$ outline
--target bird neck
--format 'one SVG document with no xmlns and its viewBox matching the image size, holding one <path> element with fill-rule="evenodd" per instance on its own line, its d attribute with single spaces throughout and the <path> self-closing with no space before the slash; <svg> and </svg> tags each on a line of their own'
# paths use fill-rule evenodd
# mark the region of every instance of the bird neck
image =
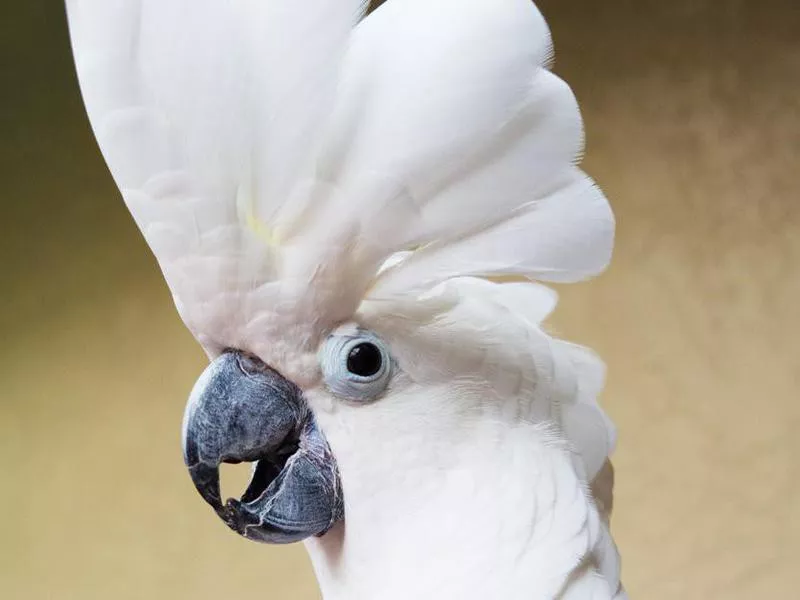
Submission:
<svg viewBox="0 0 800 600">
<path fill-rule="evenodd" d="M 494 441 L 470 459 L 445 468 L 435 464 L 419 465 L 413 472 L 395 473 L 395 477 L 371 488 L 351 488 L 351 495 L 345 478 L 346 520 L 322 537 L 305 542 L 325 600 L 386 600 L 424 598 L 471 600 L 481 598 L 556 598 L 591 550 L 597 527 L 595 509 L 575 471 L 569 452 L 537 429 L 521 428 L 501 441 Z"/>
</svg>

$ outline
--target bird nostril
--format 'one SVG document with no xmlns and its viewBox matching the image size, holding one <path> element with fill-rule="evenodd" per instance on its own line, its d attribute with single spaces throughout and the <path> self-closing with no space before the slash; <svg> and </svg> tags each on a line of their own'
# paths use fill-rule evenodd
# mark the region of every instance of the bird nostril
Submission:
<svg viewBox="0 0 800 600">
<path fill-rule="evenodd" d="M 248 353 L 238 352 L 237 355 L 237 364 L 242 372 L 247 375 L 252 375 L 260 373 L 263 373 L 269 369 L 265 363 L 256 356 Z"/>
</svg>

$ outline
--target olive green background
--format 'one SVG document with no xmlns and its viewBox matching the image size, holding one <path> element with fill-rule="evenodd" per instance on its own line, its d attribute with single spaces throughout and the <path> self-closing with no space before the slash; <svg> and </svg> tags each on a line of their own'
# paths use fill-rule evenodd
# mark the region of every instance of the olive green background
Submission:
<svg viewBox="0 0 800 600">
<path fill-rule="evenodd" d="M 587 120 L 587 168 L 608 192 L 619 218 L 615 262 L 605 277 L 566 289 L 553 322 L 562 335 L 595 347 L 608 361 L 610 372 L 604 403 L 620 428 L 615 534 L 624 557 L 624 578 L 634 599 L 787 599 L 795 594 L 800 545 L 800 343 L 800 4 L 793 0 L 604 0 L 549 0 L 540 4 L 555 33 L 558 71 L 574 86 Z M 2 65 L 0 221 L 0 597 L 17 600 L 315 598 L 317 590 L 302 547 L 264 548 L 230 534 L 196 496 L 180 459 L 179 428 L 185 398 L 206 359 L 178 319 L 156 265 L 117 194 L 88 129 L 74 76 L 61 3 L 57 0 L 19 0 L 0 7 L 0 60 Z"/>
</svg>

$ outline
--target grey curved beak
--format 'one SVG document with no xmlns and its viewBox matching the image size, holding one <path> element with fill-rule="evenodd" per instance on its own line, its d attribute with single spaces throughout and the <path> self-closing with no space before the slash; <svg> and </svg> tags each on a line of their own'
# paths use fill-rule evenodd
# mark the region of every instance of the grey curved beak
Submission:
<svg viewBox="0 0 800 600">
<path fill-rule="evenodd" d="M 257 358 L 232 349 L 214 360 L 201 375 L 192 391 L 185 411 L 183 427 L 183 447 L 184 459 L 195 487 L 228 526 L 248 539 L 272 543 L 291 543 L 315 535 L 322 535 L 343 517 L 343 503 L 338 469 L 329 446 L 304 400 L 300 389 Z M 220 493 L 219 468 L 223 463 L 256 462 L 250 484 L 240 499 L 229 499 L 223 504 Z"/>
</svg>

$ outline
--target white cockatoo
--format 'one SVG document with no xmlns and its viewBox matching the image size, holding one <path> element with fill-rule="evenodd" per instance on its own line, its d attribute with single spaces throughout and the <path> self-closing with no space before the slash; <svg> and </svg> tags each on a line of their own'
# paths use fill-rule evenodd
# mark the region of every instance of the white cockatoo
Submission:
<svg viewBox="0 0 800 600">
<path fill-rule="evenodd" d="M 590 350 L 548 336 L 541 324 L 556 305 L 556 295 L 537 281 L 572 282 L 600 273 L 610 260 L 615 221 L 604 195 L 575 164 L 582 148 L 582 121 L 570 87 L 548 70 L 552 43 L 543 17 L 529 0 L 390 0 L 369 14 L 362 0 L 66 0 L 78 77 L 95 136 L 122 195 L 160 264 L 180 315 L 212 360 L 191 391 L 183 427 L 184 457 L 196 488 L 228 526 L 249 539 L 279 543 L 305 540 L 325 600 L 622 599 L 618 554 L 609 531 L 614 428 L 596 402 L 605 378 L 603 364 Z M 254 462 L 253 479 L 241 498 L 222 501 L 218 482 L 221 462 Z"/>
</svg>

